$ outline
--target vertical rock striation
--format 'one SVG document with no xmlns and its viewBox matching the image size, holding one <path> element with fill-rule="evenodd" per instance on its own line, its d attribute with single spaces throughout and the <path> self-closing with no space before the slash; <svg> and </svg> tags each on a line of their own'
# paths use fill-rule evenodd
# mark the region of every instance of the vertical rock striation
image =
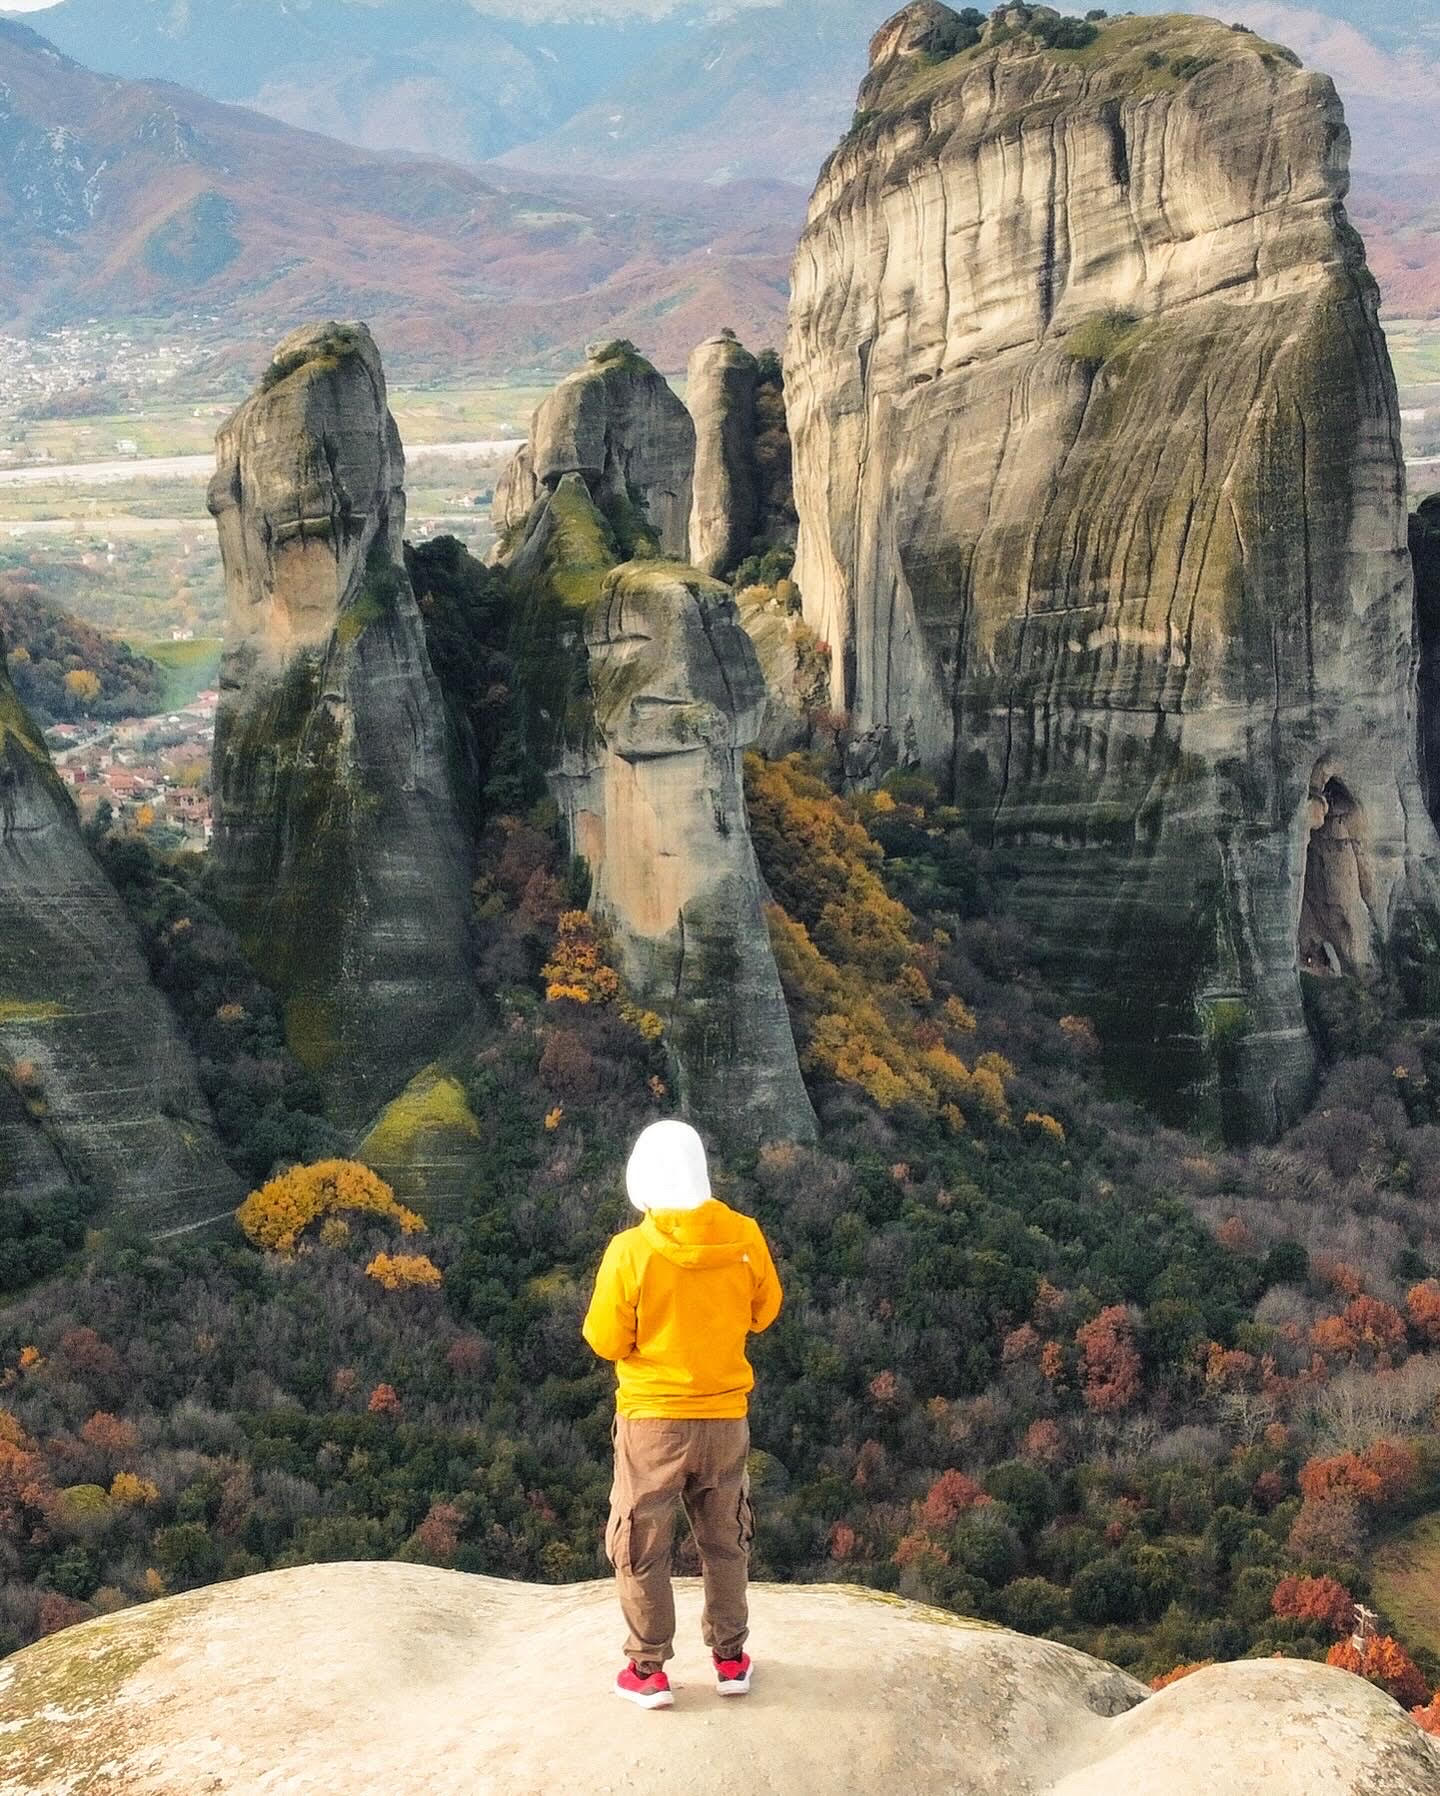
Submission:
<svg viewBox="0 0 1440 1796">
<path fill-rule="evenodd" d="M 0 645 L 0 1075 L 0 1199 L 49 1196 L 83 1186 L 156 1232 L 210 1220 L 231 1211 L 242 1192 L 224 1162 L 194 1065 L 162 997 L 152 985 L 132 923 L 81 836 L 73 805 L 9 679 Z"/>
<path fill-rule="evenodd" d="M 303 328 L 281 344 L 257 391 L 221 429 L 209 504 L 218 524 L 227 585 L 226 641 L 215 749 L 215 874 L 219 893 L 260 973 L 282 994 L 291 1049 L 319 1077 L 336 1120 L 355 1127 L 374 1115 L 469 1017 L 474 1001 L 469 959 L 469 857 L 451 784 L 442 705 L 403 561 L 404 456 L 387 400 L 379 354 L 365 326 L 331 324 Z"/>
<path fill-rule="evenodd" d="M 978 45 L 957 14 L 930 1 L 907 8 L 877 34 L 855 126 L 822 172 L 796 262 L 785 372 L 801 525 L 797 574 L 809 623 L 833 649 L 833 692 L 877 763 L 924 763 L 1017 869 L 1016 908 L 1102 1028 L 1119 1068 L 1172 1116 L 1194 1115 L 1219 1085 L 1233 1133 L 1270 1133 L 1304 1102 L 1313 1073 L 1299 974 L 1363 976 L 1386 956 L 1409 906 L 1434 903 L 1438 848 L 1416 777 L 1412 595 L 1395 390 L 1361 243 L 1345 218 L 1348 136 L 1333 86 L 1253 35 L 1194 18 L 1120 18 L 1093 28 L 1024 6 L 994 17 Z"/>
</svg>

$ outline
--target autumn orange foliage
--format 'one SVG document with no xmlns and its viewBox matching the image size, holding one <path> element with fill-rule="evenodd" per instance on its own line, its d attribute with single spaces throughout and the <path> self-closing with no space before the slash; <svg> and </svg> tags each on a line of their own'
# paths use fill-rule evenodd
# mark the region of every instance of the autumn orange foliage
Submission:
<svg viewBox="0 0 1440 1796">
<path fill-rule="evenodd" d="M 1311 1344 L 1316 1351 L 1328 1357 L 1367 1355 L 1386 1363 L 1405 1348 L 1406 1322 L 1392 1306 L 1372 1297 L 1361 1295 L 1352 1299 L 1340 1315 L 1326 1318 L 1315 1324 L 1310 1333 Z"/>
<path fill-rule="evenodd" d="M 1426 1733 L 1440 1737 L 1440 1690 L 1427 1705 L 1412 1708 L 1411 1713 L 1418 1726 Z"/>
<path fill-rule="evenodd" d="M 1116 1413 L 1129 1407 L 1141 1393 L 1142 1361 L 1134 1344 L 1132 1320 L 1124 1306 L 1116 1305 L 1102 1310 L 1094 1319 L 1076 1331 L 1076 1344 L 1082 1352 L 1082 1392 L 1087 1406 L 1097 1414 Z"/>
<path fill-rule="evenodd" d="M 1390 1635 L 1374 1635 L 1358 1648 L 1352 1640 L 1345 1640 L 1332 1647 L 1327 1655 L 1327 1664 L 1353 1673 L 1384 1690 L 1408 1710 L 1426 1703 L 1431 1694 L 1423 1676 L 1400 1644 Z"/>
<path fill-rule="evenodd" d="M 974 1481 L 957 1470 L 951 1469 L 944 1472 L 931 1484 L 920 1510 L 921 1519 L 928 1527 L 946 1527 L 952 1525 L 963 1512 L 991 1501 L 983 1489 Z"/>
<path fill-rule="evenodd" d="M 1412 1287 L 1407 1296 L 1407 1307 L 1410 1323 L 1421 1337 L 1430 1344 L 1440 1344 L 1440 1280 L 1431 1279 Z"/>
<path fill-rule="evenodd" d="M 1349 1591 L 1334 1578 L 1323 1577 L 1288 1577 L 1280 1581 L 1272 1595 L 1271 1606 L 1274 1616 L 1319 1624 L 1334 1633 L 1343 1633 L 1352 1627 L 1354 1618 L 1354 1600 Z"/>
<path fill-rule="evenodd" d="M 1150 1689 L 1156 1693 L 1198 1672 L 1209 1668 L 1215 1664 L 1213 1658 L 1177 1666 L 1169 1672 L 1150 1680 Z"/>
<path fill-rule="evenodd" d="M 1299 1471 L 1299 1489 L 1308 1504 L 1332 1497 L 1344 1497 L 1375 1508 L 1392 1502 L 1409 1490 L 1418 1472 L 1418 1458 L 1414 1449 L 1404 1443 L 1380 1440 L 1360 1453 L 1346 1452 L 1326 1458 L 1312 1458 Z"/>
<path fill-rule="evenodd" d="M 421 1217 L 398 1202 L 391 1187 L 368 1168 L 355 1161 L 330 1160 L 284 1172 L 247 1198 L 236 1214 L 238 1223 L 254 1245 L 281 1253 L 293 1253 L 304 1230 L 320 1218 L 342 1212 L 364 1212 L 395 1223 L 406 1235 L 420 1232 L 426 1227 Z"/>
</svg>

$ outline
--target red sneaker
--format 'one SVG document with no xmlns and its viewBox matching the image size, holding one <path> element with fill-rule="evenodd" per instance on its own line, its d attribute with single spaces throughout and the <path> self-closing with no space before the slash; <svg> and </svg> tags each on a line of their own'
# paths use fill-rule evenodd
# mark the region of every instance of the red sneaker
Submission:
<svg viewBox="0 0 1440 1796">
<path fill-rule="evenodd" d="M 737 1696 L 747 1694 L 750 1689 L 752 1666 L 752 1659 L 743 1652 L 738 1659 L 724 1660 L 714 1657 L 718 1693 L 722 1696 Z"/>
<path fill-rule="evenodd" d="M 631 1661 L 616 1677 L 614 1688 L 617 1695 L 644 1709 L 651 1710 L 672 1706 L 674 1698 L 668 1679 L 663 1670 L 644 1675 Z"/>
</svg>

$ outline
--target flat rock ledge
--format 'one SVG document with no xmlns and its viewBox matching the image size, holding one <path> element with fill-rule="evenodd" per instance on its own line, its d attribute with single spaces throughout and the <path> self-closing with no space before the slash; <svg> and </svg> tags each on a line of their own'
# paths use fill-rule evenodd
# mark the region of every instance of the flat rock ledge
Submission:
<svg viewBox="0 0 1440 1796">
<path fill-rule="evenodd" d="M 1153 1696 L 1123 1673 L 1063 1647 L 851 1588 L 762 1586 L 753 1593 L 755 1689 L 744 1701 L 718 1699 L 698 1632 L 699 1588 L 682 1583 L 675 1708 L 646 1715 L 610 1695 L 621 1629 L 609 1584 L 540 1588 L 401 1564 L 316 1565 L 181 1596 L 65 1631 L 0 1664 L 0 1796 L 338 1796 L 620 1796 L 810 1796 L 1162 1796 L 1438 1796 L 1440 1753 L 1390 1700 L 1351 1675 L 1297 1662 L 1259 1661 L 1215 1667 Z"/>
</svg>

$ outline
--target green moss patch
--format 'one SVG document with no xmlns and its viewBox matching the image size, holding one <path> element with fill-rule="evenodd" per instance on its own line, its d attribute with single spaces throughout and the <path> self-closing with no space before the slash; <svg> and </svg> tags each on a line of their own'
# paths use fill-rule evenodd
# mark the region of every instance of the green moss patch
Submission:
<svg viewBox="0 0 1440 1796">
<path fill-rule="evenodd" d="M 1133 314 L 1120 310 L 1108 309 L 1088 316 L 1069 331 L 1065 343 L 1066 352 L 1073 360 L 1103 365 L 1132 347 L 1137 334 L 1144 327 Z"/>
<path fill-rule="evenodd" d="M 49 1778 L 62 1778 L 75 1796 L 108 1787 L 103 1769 L 114 1757 L 114 1705 L 126 1682 L 165 1647 L 170 1631 L 169 1606 L 149 1612 L 129 1611 L 50 1636 L 0 1666 L 0 1713 L 7 1717 L 0 1729 L 0 1789 L 33 1789 Z"/>
<path fill-rule="evenodd" d="M 465 1141 L 479 1138 L 481 1127 L 470 1108 L 462 1084 L 436 1064 L 424 1069 L 384 1111 L 362 1144 L 359 1156 L 371 1165 L 391 1165 L 404 1162 L 437 1136 L 453 1136 Z"/>
</svg>

